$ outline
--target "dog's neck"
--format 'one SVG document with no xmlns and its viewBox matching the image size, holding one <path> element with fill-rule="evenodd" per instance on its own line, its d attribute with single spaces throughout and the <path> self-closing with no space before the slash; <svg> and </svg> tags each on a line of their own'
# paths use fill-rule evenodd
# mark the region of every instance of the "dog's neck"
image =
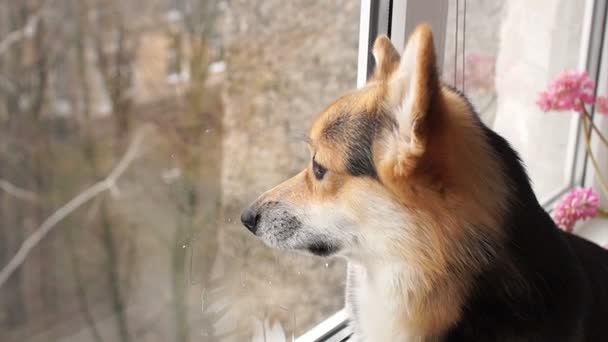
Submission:
<svg viewBox="0 0 608 342">
<path fill-rule="evenodd" d="M 353 262 L 349 264 L 347 295 L 347 307 L 350 312 L 355 333 L 356 341 L 435 341 L 440 339 L 436 332 L 444 332 L 458 315 L 460 304 L 457 298 L 450 298 L 452 291 L 449 287 L 428 292 L 426 280 L 413 268 L 405 262 L 372 261 L 363 263 Z"/>
</svg>

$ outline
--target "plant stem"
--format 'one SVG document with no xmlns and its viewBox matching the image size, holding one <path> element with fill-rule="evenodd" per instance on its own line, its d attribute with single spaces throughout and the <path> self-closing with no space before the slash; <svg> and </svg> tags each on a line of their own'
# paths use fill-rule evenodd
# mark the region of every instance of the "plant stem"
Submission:
<svg viewBox="0 0 608 342">
<path fill-rule="evenodd" d="M 587 117 L 588 121 L 593 129 L 604 144 L 604 145 L 608 147 L 608 140 L 601 132 L 597 127 L 593 121 L 593 120 L 589 113 L 585 110 L 583 110 L 582 113 Z"/>
<path fill-rule="evenodd" d="M 589 119 L 587 115 L 583 116 L 584 137 L 585 145 L 586 149 L 591 161 L 597 177 L 600 182 L 603 191 L 606 196 L 608 196 L 608 187 L 606 182 L 604 178 L 601 173 L 594 154 L 590 145 L 590 130 L 588 121 Z M 583 113 L 586 114 L 586 111 L 583 110 Z"/>
</svg>

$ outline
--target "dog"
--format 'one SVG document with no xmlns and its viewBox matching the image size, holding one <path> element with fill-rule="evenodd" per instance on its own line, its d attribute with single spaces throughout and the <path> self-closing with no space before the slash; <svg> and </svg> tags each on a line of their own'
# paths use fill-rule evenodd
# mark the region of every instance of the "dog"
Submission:
<svg viewBox="0 0 608 342">
<path fill-rule="evenodd" d="M 310 161 L 302 172 L 263 194 L 242 213 L 241 222 L 258 238 L 273 248 L 301 251 L 322 257 L 339 256 L 349 261 L 346 302 L 353 331 L 351 341 L 608 341 L 608 252 L 592 243 L 558 229 L 536 198 L 522 162 L 506 140 L 483 124 L 464 95 L 440 82 L 431 28 L 424 23 L 416 28 L 401 56 L 386 36 L 379 36 L 374 44 L 375 69 L 366 85 L 339 98 L 319 115 L 312 126 L 309 137 Z"/>
</svg>

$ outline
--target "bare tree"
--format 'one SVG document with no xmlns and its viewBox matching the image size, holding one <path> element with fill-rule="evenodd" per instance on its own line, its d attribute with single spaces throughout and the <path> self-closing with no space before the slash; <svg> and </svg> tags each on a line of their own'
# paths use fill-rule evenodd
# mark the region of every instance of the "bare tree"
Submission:
<svg viewBox="0 0 608 342">
<path fill-rule="evenodd" d="M 137 102 L 136 73 L 141 36 L 167 34 L 164 0 L 138 0 L 131 2 L 112 0 L 68 0 L 57 2 L 46 0 L 0 1 L 0 161 L 0 267 L 0 298 L 9 321 L 9 329 L 27 334 L 31 325 L 49 327 L 57 322 L 71 320 L 88 329 L 93 340 L 101 342 L 107 333 L 97 321 L 108 313 L 119 341 L 127 342 L 145 334 L 140 317 L 131 312 L 141 309 L 132 294 L 134 285 L 139 279 L 141 257 L 138 242 L 138 225 L 128 216 L 131 205 L 106 194 L 118 192 L 117 181 L 121 178 L 121 189 L 129 196 L 141 182 L 132 174 L 122 178 L 123 169 L 117 174 L 134 145 L 140 145 L 138 125 L 151 120 L 162 125 L 162 130 L 147 141 L 166 144 L 175 156 L 173 160 L 181 171 L 181 178 L 167 189 L 175 206 L 167 216 L 171 218 L 165 272 L 158 275 L 159 281 L 167 281 L 170 293 L 158 321 L 170 321 L 171 340 L 185 342 L 193 339 L 193 308 L 199 305 L 188 298 L 194 278 L 192 268 L 199 267 L 203 285 L 207 285 L 217 252 L 217 230 L 221 150 L 207 148 L 220 143 L 221 129 L 219 94 L 208 86 L 208 66 L 210 59 L 210 40 L 214 3 L 203 0 L 178 1 L 183 5 L 180 29 L 168 33 L 180 70 L 188 75 L 179 89 L 164 89 L 158 102 L 168 103 L 169 111 L 148 116 L 148 108 L 156 109 L 155 99 L 143 104 Z M 138 170 L 146 176 L 155 175 L 159 170 Z M 192 256 L 201 251 L 200 260 L 193 267 Z M 151 8 L 145 16 L 137 11 L 147 6 Z M 151 319 L 144 321 L 146 327 L 152 327 Z M 165 331 L 157 324 L 154 331 Z"/>
<path fill-rule="evenodd" d="M 11 259 L 8 264 L 0 270 L 0 288 L 7 280 L 19 266 L 21 266 L 33 248 L 35 248 L 46 235 L 60 222 L 74 211 L 103 192 L 108 191 L 117 191 L 117 181 L 137 155 L 144 136 L 144 132 L 143 128 L 133 139 L 132 143 L 123 157 L 120 161 L 107 177 L 91 186 L 58 209 L 51 215 L 24 241 L 16 254 Z"/>
</svg>

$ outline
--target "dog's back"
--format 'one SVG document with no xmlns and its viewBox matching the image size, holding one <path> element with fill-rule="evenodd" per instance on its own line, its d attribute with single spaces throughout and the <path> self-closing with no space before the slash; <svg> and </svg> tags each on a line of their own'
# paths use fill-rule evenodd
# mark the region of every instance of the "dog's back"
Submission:
<svg viewBox="0 0 608 342">
<path fill-rule="evenodd" d="M 447 334 L 447 341 L 608 341 L 608 325 L 604 322 L 608 314 L 608 252 L 593 243 L 571 234 L 555 231 L 556 234 L 543 243 L 535 244 L 536 253 L 529 249 L 530 256 L 513 259 L 519 264 L 498 264 L 478 277 L 471 296 L 465 305 L 462 318 Z"/>
<path fill-rule="evenodd" d="M 563 233 L 564 237 L 573 251 L 582 268 L 583 278 L 581 281 L 586 284 L 584 297 L 587 304 L 584 309 L 585 320 L 584 329 L 584 341 L 608 341 L 608 325 L 605 320 L 608 316 L 608 251 L 586 240 L 571 234 Z"/>
<path fill-rule="evenodd" d="M 477 276 L 471 293 L 464 307 L 463 316 L 448 333 L 448 341 L 608 341 L 608 324 L 603 323 L 608 314 L 608 251 L 584 239 L 557 229 L 550 217 L 538 203 L 531 188 L 523 167 L 518 157 L 505 140 L 481 124 L 491 145 L 501 160 L 511 179 L 516 200 L 510 203 L 505 220 L 505 229 L 509 236 L 491 267 Z"/>
</svg>

